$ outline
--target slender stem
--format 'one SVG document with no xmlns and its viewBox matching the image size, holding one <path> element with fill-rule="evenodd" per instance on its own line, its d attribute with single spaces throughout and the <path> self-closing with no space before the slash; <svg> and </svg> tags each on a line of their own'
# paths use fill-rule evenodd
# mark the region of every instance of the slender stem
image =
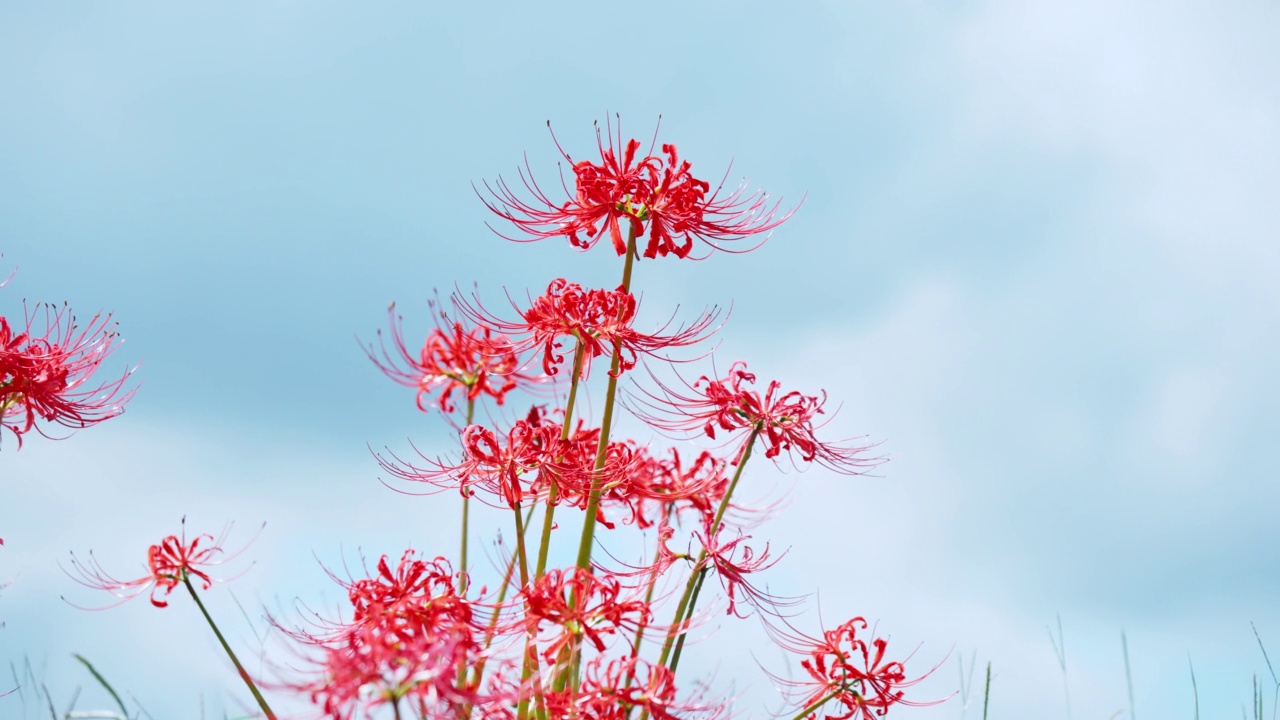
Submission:
<svg viewBox="0 0 1280 720">
<path fill-rule="evenodd" d="M 717 510 L 713 524 L 712 532 L 718 532 L 724 516 L 729 506 L 731 498 L 740 480 L 744 468 L 752 453 L 754 443 L 760 434 L 761 428 L 757 426 L 751 432 L 747 440 L 733 477 Z"/>
<path fill-rule="evenodd" d="M 656 582 L 658 578 L 658 566 L 661 559 L 663 546 L 661 537 L 659 534 L 657 547 L 655 553 L 653 568 L 651 572 L 643 603 L 645 607 L 650 607 L 656 588 Z M 637 658 L 640 652 L 640 648 L 647 626 L 643 621 L 638 625 L 633 644 L 632 658 Z M 669 521 L 675 503 L 669 503 L 664 510 L 665 520 Z M 626 687 L 630 687 L 632 678 L 628 676 Z"/>
<path fill-rule="evenodd" d="M 845 691 L 844 689 L 837 689 L 816 701 L 805 708 L 795 715 L 791 720 L 801 720 L 817 710 L 823 705 L 834 698 L 841 693 Z"/>
<path fill-rule="evenodd" d="M 658 665 L 663 666 L 671 659 L 669 668 L 674 675 L 688 629 L 684 626 L 691 620 L 708 568 L 702 566 L 709 554 L 704 547 L 693 567 L 699 568 L 691 574 L 681 598 L 660 655 Z M 709 532 L 712 537 L 718 530 L 729 505 L 731 497 L 738 484 L 761 428 L 757 425 L 751 432 L 746 442 L 733 477 L 718 508 Z M 648 720 L 649 714 L 646 709 L 641 715 L 640 720 Z"/>
<path fill-rule="evenodd" d="M 524 586 L 529 583 L 529 577 L 526 550 L 526 545 L 524 535 L 526 527 L 520 513 L 521 508 L 519 501 L 510 503 L 516 526 L 517 549 L 516 557 L 520 574 L 521 585 Z"/>
<path fill-rule="evenodd" d="M 459 566 L 458 591 L 459 596 L 465 596 L 468 586 L 469 505 L 470 495 L 464 494 L 462 506 L 460 554 Z M 473 420 L 475 405 L 475 399 L 468 396 L 465 417 L 465 426 L 470 426 Z M 465 666 L 459 666 L 457 674 L 457 687 L 459 691 L 465 691 L 467 671 Z M 398 717 L 399 711 L 397 704 L 396 711 Z"/>
<path fill-rule="evenodd" d="M 394 716 L 394 720 L 401 720 L 402 718 L 400 707 L 400 697 L 398 696 L 393 699 L 392 705 Z"/>
<path fill-rule="evenodd" d="M 467 584 L 469 533 L 469 507 L 470 495 L 464 494 L 462 507 L 461 528 L 460 561 L 459 595 L 465 595 L 467 588 Z M 468 396 L 464 427 L 472 424 L 475 406 L 475 399 Z"/>
<path fill-rule="evenodd" d="M 590 572 L 590 561 L 601 498 L 603 492 L 604 474 L 602 470 L 606 461 L 621 363 L 621 342 L 615 342 L 613 350 L 597 449 L 592 478 L 576 562 L 578 568 Z M 559 659 L 562 669 L 557 676 L 553 686 L 557 690 L 564 689 L 574 666 L 572 655 L 577 653 L 580 637 L 565 648 Z M 635 229 L 631 228 L 628 233 L 627 252 L 624 265 L 621 289 L 626 292 L 630 291 L 634 259 L 637 254 Z M 579 600 L 576 589 L 570 599 L 570 606 L 575 607 Z"/>
<path fill-rule="evenodd" d="M 708 568 L 704 567 L 696 574 L 697 581 L 689 601 L 686 620 L 691 620 L 695 608 L 708 573 Z M 676 671 L 688 633 L 686 632 L 680 635 L 676 642 L 669 666 L 670 671 L 674 674 Z"/>
<path fill-rule="evenodd" d="M 678 633 L 683 643 L 683 634 L 680 630 L 681 626 L 692 617 L 697 593 L 700 588 L 700 578 L 704 577 L 707 568 L 702 568 L 690 575 L 665 642 L 657 664 L 664 666 L 670 656 Z M 711 537 L 719 531 L 721 523 L 729 505 L 731 497 L 739 482 L 760 431 L 756 426 L 748 437 L 733 477 L 718 508 L 711 527 L 708 531 Z M 708 553 L 704 547 L 693 567 L 698 568 L 706 561 Z"/>
<path fill-rule="evenodd" d="M 261 709 L 263 710 L 268 720 L 276 720 L 276 716 L 231 648 L 202 602 L 184 569 L 181 579 L 226 653 L 233 663 L 240 676 L 245 683 Z"/>
<path fill-rule="evenodd" d="M 534 576 L 535 579 L 540 578 L 545 572 L 549 552 L 551 531 L 554 523 L 554 513 L 558 491 L 557 483 L 552 479 L 549 486 L 541 534 L 539 550 Z M 579 339 L 575 352 L 572 377 L 562 426 L 561 441 L 568 440 L 571 434 L 573 413 L 585 352 L 585 345 Z"/>
<path fill-rule="evenodd" d="M 530 582 L 524 534 L 525 526 L 520 514 L 520 502 L 512 502 L 511 507 L 515 518 L 517 539 L 517 557 L 522 587 L 528 587 Z M 535 640 L 530 633 L 526 640 L 526 650 L 522 672 L 522 684 L 527 682 L 537 674 L 539 665 Z M 518 704 L 517 719 L 524 720 L 528 717 L 529 702 L 525 697 Z M 535 682 L 535 691 L 538 707 L 542 707 L 542 696 L 540 684 Z"/>
<path fill-rule="evenodd" d="M 584 525 L 578 551 L 577 566 L 585 570 L 589 568 L 597 515 L 601 497 L 604 477 L 601 471 L 606 461 L 621 360 L 620 343 L 615 343 L 607 388 L 593 477 L 584 521 Z M 626 257 L 621 287 L 625 291 L 630 291 L 633 262 L 636 252 L 636 237 L 634 227 L 629 232 Z"/>
<path fill-rule="evenodd" d="M 495 601 L 495 606 L 487 628 L 483 645 L 483 650 L 488 650 L 496 636 L 497 626 L 501 616 L 502 606 L 511 585 L 511 581 L 518 560 L 514 553 L 509 561 Z M 483 677 L 488 657 L 482 657 L 477 663 L 473 670 L 471 682 L 473 686 L 479 686 Z M 524 525 L 527 528 L 535 507 L 531 506 L 525 518 Z M 469 703 L 466 707 L 465 717 L 469 717 L 473 706 Z"/>
</svg>

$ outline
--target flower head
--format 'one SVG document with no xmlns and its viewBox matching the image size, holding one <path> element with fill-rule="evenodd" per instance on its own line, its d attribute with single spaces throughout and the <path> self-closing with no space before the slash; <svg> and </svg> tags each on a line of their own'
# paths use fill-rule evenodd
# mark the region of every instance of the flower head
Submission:
<svg viewBox="0 0 1280 720">
<path fill-rule="evenodd" d="M 852 475 L 861 474 L 868 468 L 880 464 L 884 460 L 864 455 L 871 445 L 820 441 L 815 433 L 823 424 L 816 419 L 823 411 L 827 395 L 805 395 L 797 391 L 783 392 L 781 382 L 771 381 L 763 393 L 750 387 L 756 382 L 756 375 L 747 371 L 746 362 L 736 361 L 723 379 L 703 376 L 682 391 L 656 380 L 662 395 L 646 394 L 635 398 L 639 403 L 632 411 L 655 428 L 672 431 L 698 432 L 715 439 L 718 433 L 750 433 L 764 445 L 766 458 L 777 458 L 783 451 L 804 462 L 815 462 L 833 471 Z"/>
<path fill-rule="evenodd" d="M 556 451 L 559 445 L 560 427 L 535 412 L 525 419 L 517 420 L 504 435 L 476 423 L 463 429 L 460 435 L 463 448 L 463 458 L 457 462 L 433 459 L 418 451 L 423 462 L 407 461 L 391 453 L 388 458 L 377 456 L 377 460 L 384 469 L 399 479 L 427 484 L 440 490 L 456 489 L 469 498 L 478 487 L 502 499 L 499 508 L 522 502 L 526 492 L 538 489 L 533 483 L 538 477 L 538 472 L 556 460 Z"/>
<path fill-rule="evenodd" d="M 424 411 L 434 407 L 447 414 L 455 411 L 454 392 L 461 392 L 470 403 L 484 395 L 491 396 L 498 405 L 502 405 L 509 391 L 538 382 L 539 378 L 519 371 L 522 364 L 509 339 L 484 327 L 465 327 L 461 322 L 451 321 L 442 313 L 436 314 L 437 326 L 429 332 L 420 351 L 412 353 L 405 341 L 402 329 L 403 318 L 396 314 L 394 302 L 390 307 L 390 346 L 380 329 L 377 351 L 372 345 L 365 347 L 366 354 L 384 374 L 401 385 L 417 388 L 417 406 Z"/>
<path fill-rule="evenodd" d="M 868 628 L 863 617 L 854 617 L 833 630 L 825 631 L 820 639 L 799 634 L 784 636 L 774 633 L 781 647 L 805 657 L 799 664 L 809 678 L 799 681 L 782 681 L 800 692 L 795 698 L 799 706 L 813 709 L 812 717 L 817 717 L 817 711 L 829 705 L 834 707 L 825 714 L 827 720 L 874 720 L 885 715 L 893 705 L 924 706 L 937 704 L 943 701 L 919 702 L 905 700 L 904 688 L 912 687 L 933 672 L 937 666 L 918 678 L 908 680 L 903 662 L 886 660 L 887 641 L 877 637 L 868 642 L 858 636 L 859 630 Z"/>
<path fill-rule="evenodd" d="M 605 638 L 624 629 L 632 629 L 651 624 L 652 612 L 648 603 L 638 597 L 627 597 L 619 580 L 606 574 L 597 575 L 589 570 L 575 567 L 564 570 L 552 569 L 521 590 L 527 610 L 526 625 L 531 634 L 536 634 L 544 623 L 550 626 L 552 632 L 543 655 L 551 663 L 579 634 L 591 643 L 599 653 L 606 650 Z"/>
<path fill-rule="evenodd" d="M 459 707 L 495 700 L 478 692 L 473 682 L 460 680 L 460 670 L 471 667 L 484 656 L 473 611 L 474 602 L 459 595 L 455 587 L 458 578 L 445 558 L 422 559 L 409 549 L 394 566 L 384 554 L 370 577 L 347 581 L 333 577 L 346 589 L 353 610 L 349 622 L 320 621 L 322 630 L 319 634 L 281 628 L 304 647 L 316 672 L 312 678 L 284 686 L 305 693 L 331 718 L 342 719 L 361 717 L 378 707 L 406 703 L 418 710 L 430 708 L 432 716 L 452 715 Z"/>
<path fill-rule="evenodd" d="M 21 447 L 23 435 L 33 429 L 49 437 L 38 421 L 56 424 L 73 429 L 84 428 L 120 414 L 136 388 L 125 391 L 124 386 L 134 369 L 129 369 L 118 379 L 95 386 L 89 385 L 91 376 L 120 343 L 109 315 L 97 315 L 86 325 L 80 326 L 67 308 L 39 305 L 26 313 L 24 327 L 19 331 L 4 317 L 0 315 L 0 430 L 7 429 L 13 433 Z"/>
<path fill-rule="evenodd" d="M 649 235 L 643 254 L 647 258 L 670 255 L 682 258 L 690 257 L 695 238 L 713 249 L 726 250 L 723 244 L 771 231 L 791 216 L 792 210 L 777 218 L 780 202 L 771 202 L 764 191 L 747 192 L 746 182 L 724 193 L 724 178 L 714 192 L 709 183 L 691 175 L 691 163 L 680 159 L 675 144 L 662 144 L 660 153 L 653 153 L 657 133 L 646 154 L 640 155 L 641 142 L 633 138 L 623 144 L 619 125 L 617 136 L 611 126 L 606 126 L 607 146 L 597 123 L 596 130 L 600 161 L 574 161 L 552 135 L 559 151 L 573 168 L 573 189 L 561 180 L 567 201 L 554 202 L 537 183 L 527 162 L 519 172 L 522 183 L 533 198 L 525 201 L 500 177 L 494 188 L 484 183 L 490 197 L 481 196 L 489 210 L 513 224 L 531 240 L 563 236 L 576 248 L 588 250 L 607 233 L 618 256 L 628 252 L 621 228 L 625 225 L 633 238 Z"/>
<path fill-rule="evenodd" d="M 727 462 L 703 450 L 690 464 L 685 462 L 676 448 L 669 448 L 667 456 L 656 456 L 645 453 L 643 464 L 632 473 L 624 494 L 603 496 L 604 502 L 616 502 L 629 508 L 638 527 L 647 528 L 669 516 L 677 520 L 683 511 L 693 510 L 705 524 L 715 515 L 715 509 L 727 490 L 729 479 L 725 472 Z"/>
<path fill-rule="evenodd" d="M 104 570 L 90 551 L 88 562 L 82 562 L 72 554 L 70 563 L 75 573 L 72 578 L 84 586 L 107 591 L 121 600 L 109 607 L 121 604 L 149 590 L 151 603 L 156 607 L 165 608 L 169 602 L 161 597 L 167 596 L 180 584 L 196 578 L 204 589 L 209 589 L 215 580 L 209 573 L 210 569 L 221 565 L 239 556 L 247 547 L 232 553 L 227 553 L 222 546 L 230 529 L 229 525 L 219 537 L 201 533 L 189 542 L 185 536 L 185 517 L 180 535 L 170 535 L 148 549 L 145 575 L 133 579 L 121 580 L 113 577 Z"/>
<path fill-rule="evenodd" d="M 599 357 L 617 357 L 619 375 L 634 368 L 640 354 L 653 356 L 657 351 L 697 344 L 711 335 L 718 313 L 715 309 L 703 313 L 691 323 L 679 327 L 671 334 L 664 334 L 674 321 L 669 321 L 653 333 L 642 333 L 634 327 L 639 300 L 622 286 L 614 290 L 585 288 L 562 277 L 549 282 L 546 294 L 530 300 L 529 307 L 523 310 L 511 303 L 520 316 L 518 321 L 505 320 L 486 310 L 477 301 L 472 304 L 456 297 L 460 311 L 478 323 L 515 338 L 512 347 L 518 352 L 541 348 L 543 352 L 543 370 L 549 375 L 555 375 L 576 343 L 581 345 L 583 353 L 580 377 L 588 377 L 592 359 Z"/>
<path fill-rule="evenodd" d="M 546 701 L 549 718 L 577 718 L 581 720 L 623 720 L 637 716 L 635 711 L 639 710 L 656 720 L 680 720 L 684 718 L 700 718 L 714 720 L 728 716 L 727 708 L 723 704 L 692 699 L 678 700 L 674 673 L 667 668 L 633 657 L 610 659 L 604 656 L 597 656 L 585 664 L 580 688 L 547 693 Z"/>
<path fill-rule="evenodd" d="M 708 522 L 695 536 L 706 554 L 701 564 L 694 569 L 712 568 L 721 581 L 728 599 L 727 613 L 742 617 L 747 617 L 736 609 L 740 594 L 751 606 L 771 615 L 778 615 L 783 608 L 796 605 L 800 599 L 776 596 L 760 589 L 747 579 L 748 575 L 766 570 L 776 564 L 782 557 L 771 557 L 768 543 L 759 551 L 745 543 L 752 538 L 738 530 L 736 537 L 729 539 L 727 527 L 722 523 L 717 530 L 711 530 L 712 522 Z"/>
</svg>

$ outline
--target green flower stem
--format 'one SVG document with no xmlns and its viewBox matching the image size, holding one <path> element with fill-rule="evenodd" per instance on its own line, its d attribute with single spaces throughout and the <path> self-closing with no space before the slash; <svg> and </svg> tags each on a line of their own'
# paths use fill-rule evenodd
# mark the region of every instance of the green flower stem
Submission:
<svg viewBox="0 0 1280 720">
<path fill-rule="evenodd" d="M 276 720 L 276 716 L 269 706 L 257 687 L 227 642 L 201 600 L 185 571 L 182 572 L 182 581 L 192 597 L 226 653 L 233 663 L 240 676 L 245 683 L 261 709 L 264 711 L 267 720 Z"/>
<path fill-rule="evenodd" d="M 524 534 L 526 526 L 521 517 L 519 502 L 512 502 L 511 507 L 515 518 L 517 541 L 517 559 L 520 572 L 521 587 L 527 587 L 530 582 Z M 533 676 L 538 673 L 538 658 L 534 639 L 531 634 L 526 640 L 526 652 L 523 664 L 522 675 L 522 684 L 528 683 Z M 517 713 L 517 720 L 527 720 L 529 707 L 528 699 L 524 698 L 519 703 Z M 543 708 L 541 689 L 540 685 L 534 688 L 538 707 Z"/>
<path fill-rule="evenodd" d="M 651 573 L 643 602 L 646 607 L 650 607 L 656 587 L 656 582 L 658 578 L 658 564 L 661 560 L 662 548 L 662 541 L 660 536 L 655 552 L 654 567 Z M 638 626 L 633 644 L 632 658 L 637 658 L 640 652 L 640 648 L 647 626 L 642 621 Z M 665 519 L 669 521 L 674 508 L 674 503 L 667 505 L 664 511 Z M 632 678 L 628 676 L 626 687 L 630 687 Z"/>
<path fill-rule="evenodd" d="M 511 585 L 511 580 L 514 575 L 517 559 L 513 553 L 501 582 L 490 621 L 487 628 L 483 645 L 483 650 L 488 650 L 496 635 L 497 625 L 500 618 L 502 606 Z M 482 657 L 474 668 L 471 681 L 473 686 L 479 686 L 482 679 L 487 662 L 487 657 Z M 534 507 L 531 506 L 524 520 L 524 525 L 527 529 Z M 470 717 L 472 706 L 468 704 L 464 717 Z"/>
<path fill-rule="evenodd" d="M 678 632 L 681 625 L 692 617 L 697 598 L 697 592 L 701 586 L 700 578 L 705 577 L 706 567 L 691 575 L 676 611 L 671 627 L 659 658 L 658 665 L 665 666 L 670 657 L 676 641 L 676 635 L 680 634 L 680 642 L 683 643 L 684 634 Z M 733 477 L 720 504 L 709 532 L 713 535 L 718 531 L 733 494 L 739 482 L 760 431 L 759 426 L 752 430 L 747 440 Z M 700 566 L 707 558 L 705 547 L 700 553 L 694 567 Z M 674 672 L 674 662 L 670 669 Z"/>
<path fill-rule="evenodd" d="M 516 527 L 517 552 L 516 557 L 520 574 L 520 579 L 522 587 L 528 584 L 529 580 L 528 565 L 526 551 L 526 545 L 524 536 L 526 527 L 525 523 L 521 516 L 521 507 L 519 501 L 514 501 L 510 506 L 512 510 Z"/>
<path fill-rule="evenodd" d="M 551 532 L 554 520 L 554 512 L 558 491 L 556 483 L 552 479 L 549 488 L 541 534 L 539 550 L 534 576 L 535 580 L 544 574 L 548 558 Z M 579 339 L 575 352 L 573 370 L 562 429 L 561 440 L 568 440 L 571 434 L 573 414 L 585 352 L 585 345 Z"/>
<path fill-rule="evenodd" d="M 620 371 L 621 356 L 619 343 L 615 343 L 605 400 L 593 477 L 577 559 L 577 568 L 589 569 L 597 515 L 602 494 L 603 478 L 601 471 L 606 459 L 615 401 L 618 378 Z M 624 291 L 630 292 L 633 263 L 637 251 L 635 229 L 629 231 L 626 256 L 621 287 Z"/>
<path fill-rule="evenodd" d="M 649 579 L 644 600 L 645 607 L 650 607 L 656 588 L 656 582 L 659 576 L 657 571 L 662 551 L 662 542 L 659 536 L 657 549 L 655 551 L 654 567 Z M 638 625 L 633 643 L 632 658 L 634 660 L 639 658 L 641 646 L 647 627 L 643 621 Z M 669 521 L 674 509 L 674 503 L 669 503 L 664 510 L 665 519 Z M 629 674 L 623 687 L 629 689 L 632 685 L 634 676 Z M 626 718 L 630 718 L 632 708 L 628 708 Z"/>
<path fill-rule="evenodd" d="M 697 581 L 690 599 L 686 620 L 690 620 L 692 616 L 708 573 L 708 568 L 703 567 L 697 574 Z M 688 633 L 686 632 L 680 635 L 676 642 L 669 665 L 669 668 L 674 675 L 676 671 Z"/>
<path fill-rule="evenodd" d="M 469 495 L 463 494 L 461 525 L 460 568 L 461 574 L 459 580 L 459 595 L 465 595 L 467 588 L 467 578 L 469 527 Z M 475 405 L 474 398 L 468 397 L 466 410 L 464 427 L 472 425 Z"/>
<path fill-rule="evenodd" d="M 468 587 L 468 556 L 469 522 L 469 495 L 465 494 L 463 496 L 461 523 L 461 535 L 459 567 L 458 591 L 459 597 L 464 597 Z M 464 427 L 471 425 L 473 418 L 475 406 L 475 399 L 468 396 Z M 466 689 L 467 669 L 463 666 L 458 668 L 457 679 L 457 686 L 460 692 Z M 399 710 L 397 705 L 396 712 L 398 717 Z"/>
<path fill-rule="evenodd" d="M 795 715 L 791 720 L 801 720 L 817 710 L 823 705 L 836 697 L 842 690 L 833 690 L 832 692 L 816 701 L 805 708 Z"/>
<path fill-rule="evenodd" d="M 615 343 L 611 363 L 594 469 L 577 556 L 576 567 L 590 572 L 590 561 L 604 478 L 601 471 L 606 461 L 621 361 L 620 343 Z M 561 690 L 565 687 L 576 664 L 572 659 L 572 655 L 577 653 L 580 637 L 565 648 L 558 661 L 562 668 L 552 685 L 555 690 Z M 621 287 L 623 291 L 630 292 L 634 261 L 637 254 L 635 227 L 629 230 Z M 576 592 L 570 599 L 571 608 L 579 602 Z"/>
</svg>

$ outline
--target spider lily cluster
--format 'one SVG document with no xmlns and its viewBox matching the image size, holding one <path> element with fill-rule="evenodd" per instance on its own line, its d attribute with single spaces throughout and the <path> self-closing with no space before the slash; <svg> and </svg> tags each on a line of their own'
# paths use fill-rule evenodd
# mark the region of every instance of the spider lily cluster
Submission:
<svg viewBox="0 0 1280 720">
<path fill-rule="evenodd" d="M 573 171 L 561 179 L 565 198 L 553 201 L 526 164 L 517 183 L 486 183 L 478 194 L 505 226 L 493 229 L 504 238 L 523 241 L 564 238 L 574 249 L 588 251 L 606 236 L 620 263 L 616 287 L 590 288 L 562 277 L 550 281 L 544 294 L 491 311 L 476 292 L 430 303 L 436 325 L 420 343 L 408 340 L 393 304 L 389 328 L 364 350 L 386 377 L 414 391 L 418 409 L 440 416 L 457 432 L 454 448 L 376 452 L 377 463 L 404 493 L 457 493 L 463 529 L 454 558 L 406 550 L 397 560 L 383 555 L 363 578 L 332 576 L 345 590 L 351 607 L 336 617 L 274 618 L 302 658 L 302 675 L 256 679 L 246 673 L 210 617 L 204 613 L 266 717 L 276 717 L 259 688 L 308 697 L 320 715 L 341 720 L 377 717 L 477 720 L 658 720 L 729 717 L 734 699 L 681 667 L 687 639 L 721 605 L 729 616 L 760 617 L 779 646 L 795 657 L 791 669 L 770 675 L 792 707 L 782 717 L 872 720 L 909 701 L 904 690 L 915 682 L 859 616 L 811 636 L 792 625 L 798 598 L 773 595 L 759 578 L 781 558 L 750 533 L 773 508 L 754 507 L 738 498 L 746 468 L 783 462 L 853 476 L 880 463 L 868 442 L 824 437 L 825 394 L 790 389 L 777 380 L 761 384 L 743 361 L 701 375 L 671 366 L 710 361 L 696 351 L 718 328 L 718 311 L 646 322 L 632 285 L 651 260 L 693 260 L 755 248 L 791 215 L 761 190 L 712 188 L 670 144 L 644 146 L 609 129 L 597 133 L 598 159 L 574 161 L 555 141 Z M 209 566 L 227 559 L 219 541 L 206 534 L 189 541 L 173 535 L 151 548 L 145 575 L 118 581 L 93 562 L 71 566 L 82 582 L 126 598 L 148 592 L 157 607 L 181 584 L 197 603 L 213 581 Z M 475 579 L 488 567 L 472 558 L 469 520 L 473 499 L 507 515 L 513 539 L 483 584 Z M 621 436 L 613 429 L 616 409 L 623 408 L 676 446 Z M 644 536 L 645 558 L 628 565 L 609 552 L 614 535 Z M 585 397 L 598 392 L 599 416 L 590 418 Z M 607 367 L 600 386 L 588 388 L 596 365 Z M 562 512 L 582 522 L 562 525 Z"/>
</svg>

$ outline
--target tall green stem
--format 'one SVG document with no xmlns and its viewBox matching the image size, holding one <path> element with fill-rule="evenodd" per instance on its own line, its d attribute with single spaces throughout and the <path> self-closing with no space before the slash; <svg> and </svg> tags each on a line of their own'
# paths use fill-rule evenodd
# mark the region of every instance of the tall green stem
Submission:
<svg viewBox="0 0 1280 720">
<path fill-rule="evenodd" d="M 653 569 L 650 574 L 643 602 L 645 607 L 650 607 L 656 588 L 656 582 L 658 578 L 658 565 L 662 558 L 663 544 L 659 534 L 654 560 Z M 633 644 L 632 658 L 637 658 L 640 652 L 640 648 L 647 626 L 642 620 L 637 628 Z M 668 504 L 664 510 L 664 522 L 669 521 L 675 504 Z M 631 679 L 630 675 L 627 680 L 627 687 L 630 687 Z"/>
<path fill-rule="evenodd" d="M 517 556 L 513 553 L 509 561 L 495 601 L 495 605 L 487 628 L 483 645 L 483 650 L 488 650 L 496 635 L 497 627 L 501 614 L 503 602 L 511 585 L 511 580 L 516 568 Z M 483 677 L 488 657 L 482 657 L 473 669 L 471 683 L 478 687 Z M 524 520 L 524 527 L 528 527 L 534 508 L 531 506 Z M 464 717 L 469 717 L 473 707 L 469 704 L 465 709 Z"/>
<path fill-rule="evenodd" d="M 677 633 L 682 646 L 684 639 L 684 633 L 680 631 L 681 626 L 692 617 L 702 580 L 708 569 L 704 567 L 691 574 L 676 611 L 671 627 L 659 658 L 658 665 L 666 665 L 675 644 Z M 749 435 L 733 477 L 718 508 L 711 527 L 708 532 L 712 537 L 718 532 L 724 516 L 729 506 L 731 498 L 739 482 L 760 431 L 760 427 L 755 427 Z M 704 547 L 693 567 L 700 567 L 705 561 L 708 554 Z M 674 672 L 675 666 L 673 661 L 671 668 Z"/>
<path fill-rule="evenodd" d="M 463 494 L 461 529 L 459 588 L 458 592 L 460 597 L 465 596 L 468 584 L 469 506 L 470 494 Z M 473 420 L 475 405 L 475 399 L 468 395 L 465 417 L 464 427 L 470 426 Z M 457 687 L 460 692 L 465 690 L 466 684 L 467 670 L 465 666 L 460 666 L 457 673 Z M 395 712 L 399 714 L 398 705 Z"/>
<path fill-rule="evenodd" d="M 516 526 L 518 567 L 520 571 L 521 587 L 528 587 L 530 582 L 524 534 L 525 526 L 520 514 L 520 502 L 512 502 L 511 507 L 514 515 Z M 527 683 L 538 671 L 538 657 L 532 633 L 526 640 L 526 651 L 523 664 L 522 675 L 522 685 Z M 526 697 L 518 703 L 517 720 L 525 720 L 528 716 L 529 703 Z M 538 683 L 535 692 L 538 707 L 542 708 L 541 687 Z"/>
<path fill-rule="evenodd" d="M 594 470 L 583 529 L 578 551 L 577 567 L 589 570 L 597 515 L 601 498 L 604 477 L 601 471 L 605 463 L 608 448 L 621 360 L 620 343 L 615 343 L 607 387 Z M 636 235 L 633 227 L 628 236 L 627 251 L 621 287 L 625 291 L 630 292 L 633 263 L 636 252 Z"/>
<path fill-rule="evenodd" d="M 465 595 L 467 588 L 467 584 L 469 533 L 469 505 L 470 495 L 464 493 L 462 506 L 460 560 L 459 595 Z M 472 425 L 475 405 L 474 398 L 468 397 L 466 410 L 464 427 Z"/>
<path fill-rule="evenodd" d="M 553 478 L 549 485 L 541 534 L 539 550 L 534 576 L 535 580 L 544 574 L 549 552 L 551 532 L 554 520 L 554 513 L 558 492 L 558 488 Z M 571 436 L 573 412 L 586 348 L 579 338 L 575 352 L 571 382 L 562 426 L 561 441 L 567 440 Z"/>
<path fill-rule="evenodd" d="M 620 342 L 615 342 L 613 350 L 597 449 L 592 478 L 576 562 L 578 568 L 590 572 L 590 560 L 598 514 L 603 488 L 604 475 L 601 471 L 606 461 L 621 363 Z M 634 260 L 637 253 L 635 229 L 631 228 L 628 235 L 627 250 L 620 289 L 630 292 Z M 559 691 L 566 685 L 572 672 L 572 654 L 577 653 L 578 643 L 574 642 L 565 648 L 560 657 L 562 667 L 554 683 L 554 688 Z M 580 601 L 575 591 L 570 598 L 571 608 Z"/>
<path fill-rule="evenodd" d="M 823 705 L 833 699 L 844 690 L 838 689 L 821 698 L 808 706 L 795 715 L 791 720 L 800 720 L 815 712 Z"/>
<path fill-rule="evenodd" d="M 268 720 L 276 720 L 276 716 L 269 706 L 259 690 L 227 642 L 201 600 L 184 569 L 182 573 L 182 581 L 217 638 L 222 647 L 233 663 L 239 674 Z"/>
</svg>

